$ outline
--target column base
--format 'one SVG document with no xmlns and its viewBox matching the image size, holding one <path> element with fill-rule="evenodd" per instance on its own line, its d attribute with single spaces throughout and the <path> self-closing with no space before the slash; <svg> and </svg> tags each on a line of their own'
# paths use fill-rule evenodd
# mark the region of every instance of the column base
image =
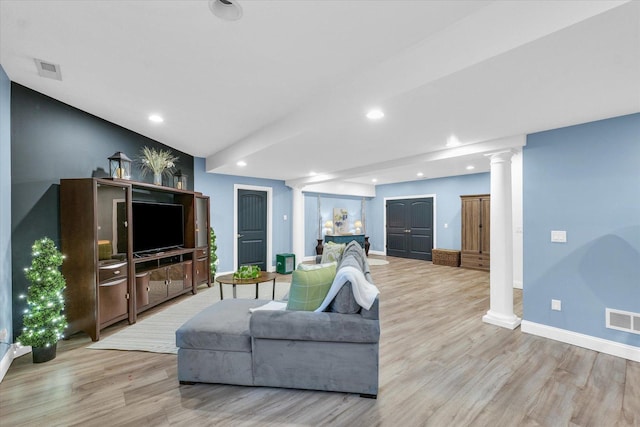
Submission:
<svg viewBox="0 0 640 427">
<path fill-rule="evenodd" d="M 482 317 L 482 321 L 486 323 L 505 328 L 513 330 L 518 327 L 521 323 L 521 319 L 514 315 L 507 316 L 497 313 L 493 312 L 490 310 Z"/>
</svg>

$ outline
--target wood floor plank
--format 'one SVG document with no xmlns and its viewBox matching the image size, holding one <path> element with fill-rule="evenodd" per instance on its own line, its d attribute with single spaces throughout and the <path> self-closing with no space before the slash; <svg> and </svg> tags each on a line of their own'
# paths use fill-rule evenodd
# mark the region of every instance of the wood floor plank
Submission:
<svg viewBox="0 0 640 427">
<path fill-rule="evenodd" d="M 622 411 L 616 425 L 620 426 L 629 425 L 640 426 L 640 363 L 627 363 L 626 370 L 624 396 L 622 404 Z"/>
<path fill-rule="evenodd" d="M 352 394 L 208 384 L 180 385 L 177 380 L 176 355 L 132 351 L 92 350 L 86 348 L 91 342 L 86 336 L 78 335 L 60 343 L 57 358 L 44 364 L 32 364 L 30 354 L 15 360 L 0 386 L 0 425 L 23 426 L 43 425 L 122 426 L 368 426 L 640 426 L 640 364 L 600 353 L 483 323 L 481 319 L 489 307 L 489 272 L 434 265 L 428 262 L 388 257 L 389 265 L 371 267 L 373 278 L 381 292 L 380 306 L 381 324 L 379 391 L 378 400 L 366 399 Z M 522 315 L 522 291 L 515 290 L 514 309 L 517 315 Z M 123 322 L 103 330 L 104 337 L 128 326 Z M 142 314 L 142 318 L 163 309 L 162 305 Z M 290 276 L 281 275 L 277 282 L 290 280 Z"/>
<path fill-rule="evenodd" d="M 623 359 L 614 356 L 598 353 L 586 385 L 579 395 L 574 398 L 574 410 L 571 422 L 576 425 L 593 426 L 614 425 L 621 415 L 626 373 L 627 362 Z"/>
</svg>

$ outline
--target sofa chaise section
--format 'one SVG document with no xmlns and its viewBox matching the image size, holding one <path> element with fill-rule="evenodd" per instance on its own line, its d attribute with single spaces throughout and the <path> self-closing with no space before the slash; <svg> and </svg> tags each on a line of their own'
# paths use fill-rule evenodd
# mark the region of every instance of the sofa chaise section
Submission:
<svg viewBox="0 0 640 427">
<path fill-rule="evenodd" d="M 250 327 L 253 343 L 253 372 L 255 385 L 266 386 L 357 393 L 371 397 L 376 396 L 378 389 L 378 354 L 380 330 L 378 319 L 366 319 L 360 314 L 345 314 L 324 312 L 276 311 L 255 311 L 251 318 Z M 377 317 L 377 299 L 369 313 L 370 317 Z"/>
<path fill-rule="evenodd" d="M 176 344 L 178 348 L 178 379 L 183 383 L 218 383 L 244 385 L 253 385 L 252 360 L 252 345 L 249 331 L 250 309 L 263 305 L 269 301 L 263 300 L 234 299 L 224 300 L 210 306 L 194 316 L 176 331 Z"/>
</svg>

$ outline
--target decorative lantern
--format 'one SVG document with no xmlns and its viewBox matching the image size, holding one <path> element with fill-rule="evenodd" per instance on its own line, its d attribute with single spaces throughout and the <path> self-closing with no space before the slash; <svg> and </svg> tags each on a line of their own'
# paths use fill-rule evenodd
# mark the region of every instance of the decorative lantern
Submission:
<svg viewBox="0 0 640 427">
<path fill-rule="evenodd" d="M 126 156 L 127 155 L 121 152 L 117 152 L 108 158 L 109 164 L 110 175 L 112 178 L 127 179 L 127 180 L 131 178 L 131 166 L 132 160 Z"/>
<path fill-rule="evenodd" d="M 181 189 L 186 190 L 187 188 L 187 175 L 182 174 L 181 170 L 177 170 L 173 175 L 173 179 L 174 187 L 177 189 Z"/>
</svg>

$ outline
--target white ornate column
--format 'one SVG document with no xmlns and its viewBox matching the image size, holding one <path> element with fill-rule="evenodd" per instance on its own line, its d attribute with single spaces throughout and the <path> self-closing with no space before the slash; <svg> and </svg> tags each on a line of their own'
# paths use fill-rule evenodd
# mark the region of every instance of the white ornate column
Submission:
<svg viewBox="0 0 640 427">
<path fill-rule="evenodd" d="M 490 154 L 491 164 L 490 253 L 490 310 L 482 317 L 483 322 L 510 329 L 514 329 L 520 325 L 521 321 L 513 312 L 513 243 L 512 220 L 511 160 L 514 153 L 512 150 L 509 150 Z"/>
<path fill-rule="evenodd" d="M 292 187 L 293 205 L 292 212 L 292 247 L 295 257 L 296 265 L 304 260 L 304 235 L 305 231 L 304 216 L 304 199 L 301 187 Z"/>
</svg>

